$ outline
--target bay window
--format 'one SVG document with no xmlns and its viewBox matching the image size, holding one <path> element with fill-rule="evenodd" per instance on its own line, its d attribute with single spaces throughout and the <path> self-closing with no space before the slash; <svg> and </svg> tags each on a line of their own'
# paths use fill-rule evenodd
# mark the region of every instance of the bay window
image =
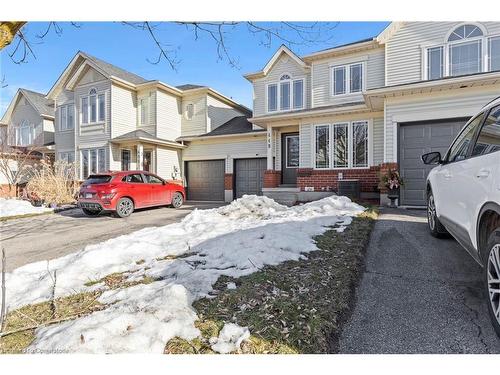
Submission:
<svg viewBox="0 0 500 375">
<path fill-rule="evenodd" d="M 363 91 L 364 69 L 363 63 L 354 63 L 348 65 L 338 66 L 332 67 L 332 95 L 334 96 L 352 93 L 357 93 Z"/>
<path fill-rule="evenodd" d="M 446 40 L 444 44 L 436 46 L 427 47 L 424 55 L 425 61 L 424 79 L 432 80 L 450 76 L 459 76 L 500 70 L 500 36 L 489 37 L 485 35 L 482 29 L 478 26 L 471 24 L 466 24 L 455 28 Z"/>
<path fill-rule="evenodd" d="M 105 93 L 97 93 L 96 89 L 91 89 L 88 96 L 81 97 L 81 120 L 82 124 L 94 124 L 106 121 L 105 120 L 106 116 Z"/>
<path fill-rule="evenodd" d="M 25 120 L 23 120 L 19 126 L 15 128 L 15 144 L 18 146 L 27 146 L 31 145 L 34 141 L 35 135 L 35 129 L 34 125 Z"/>
<path fill-rule="evenodd" d="M 82 178 L 84 179 L 92 174 L 105 172 L 106 168 L 106 152 L 105 148 L 94 148 L 90 149 L 86 149 L 81 151 Z"/>
<path fill-rule="evenodd" d="M 59 124 L 59 130 L 62 131 L 69 130 L 74 128 L 74 107 L 71 103 L 70 105 L 63 105 L 59 107 L 60 114 L 59 119 L 60 123 Z"/>
<path fill-rule="evenodd" d="M 318 169 L 359 168 L 369 168 L 369 163 L 368 152 L 369 146 L 368 121 L 355 121 L 325 125 L 319 125 L 315 126 L 315 161 L 314 167 Z"/>
<path fill-rule="evenodd" d="M 73 163 L 75 155 L 74 152 L 69 151 L 71 152 L 60 152 L 59 155 L 59 160 L 65 161 L 65 162 L 69 163 Z"/>
<path fill-rule="evenodd" d="M 302 109 L 304 106 L 304 79 L 292 79 L 289 74 L 285 74 L 280 77 L 280 82 L 267 85 L 267 112 L 286 111 L 293 109 Z"/>
</svg>

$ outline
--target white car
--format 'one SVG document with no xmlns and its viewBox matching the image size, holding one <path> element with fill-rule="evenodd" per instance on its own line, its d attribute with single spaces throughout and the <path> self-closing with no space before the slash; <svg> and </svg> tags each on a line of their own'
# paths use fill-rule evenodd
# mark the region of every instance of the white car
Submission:
<svg viewBox="0 0 500 375">
<path fill-rule="evenodd" d="M 496 331 L 500 337 L 500 97 L 488 104 L 466 124 L 443 157 L 439 152 L 431 152 L 422 156 L 423 163 L 438 165 L 429 172 L 427 180 L 427 206 L 428 224 L 431 234 L 436 237 L 441 237 L 449 233 L 460 243 L 483 268 L 485 294 L 487 295 L 489 312 Z"/>
</svg>

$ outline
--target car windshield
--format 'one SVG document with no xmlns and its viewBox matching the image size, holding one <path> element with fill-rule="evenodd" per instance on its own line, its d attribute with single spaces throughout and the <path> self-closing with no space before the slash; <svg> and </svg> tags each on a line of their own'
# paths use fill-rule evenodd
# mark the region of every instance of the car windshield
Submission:
<svg viewBox="0 0 500 375">
<path fill-rule="evenodd" d="M 112 177 L 111 175 L 91 175 L 85 180 L 84 185 L 100 184 L 105 183 L 106 183 L 111 181 Z"/>
</svg>

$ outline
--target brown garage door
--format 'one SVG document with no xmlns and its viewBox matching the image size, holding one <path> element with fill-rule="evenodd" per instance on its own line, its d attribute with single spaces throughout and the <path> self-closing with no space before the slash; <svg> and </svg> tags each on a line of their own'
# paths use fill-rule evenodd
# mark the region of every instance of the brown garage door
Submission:
<svg viewBox="0 0 500 375">
<path fill-rule="evenodd" d="M 224 201 L 224 184 L 225 164 L 225 160 L 205 160 L 203 161 L 190 161 L 186 162 L 187 190 L 187 197 L 189 200 L 212 201 Z"/>
<path fill-rule="evenodd" d="M 236 159 L 234 168 L 235 172 L 235 199 L 243 196 L 244 195 L 262 195 L 262 191 L 264 174 L 267 166 L 267 162 L 265 158 L 254 158 L 252 159 Z"/>
<path fill-rule="evenodd" d="M 465 118 L 461 119 L 455 119 L 408 123 L 401 123 L 399 129 L 399 164 L 402 177 L 405 183 L 401 190 L 401 205 L 423 206 L 426 204 L 425 183 L 428 174 L 433 167 L 423 164 L 421 159 L 421 155 L 428 152 L 439 151 L 444 156 L 448 148 L 453 140 L 468 119 Z"/>
</svg>

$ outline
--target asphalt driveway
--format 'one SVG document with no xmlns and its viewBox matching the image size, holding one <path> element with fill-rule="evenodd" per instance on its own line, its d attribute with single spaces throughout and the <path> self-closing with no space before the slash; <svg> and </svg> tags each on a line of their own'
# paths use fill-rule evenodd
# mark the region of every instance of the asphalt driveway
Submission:
<svg viewBox="0 0 500 375">
<path fill-rule="evenodd" d="M 0 239 L 2 247 L 6 250 L 7 258 L 7 272 L 23 265 L 37 261 L 53 259 L 79 250 L 90 244 L 98 243 L 108 239 L 133 232 L 146 227 L 161 226 L 179 221 L 195 208 L 204 209 L 218 207 L 224 203 L 208 203 L 188 202 L 178 210 L 166 207 L 138 210 L 129 217 L 124 219 L 115 218 L 108 215 L 103 215 L 96 218 L 90 218 L 85 216 L 80 209 L 74 209 L 55 214 L 43 215 L 21 219 L 16 219 L 0 222 Z"/>
<path fill-rule="evenodd" d="M 345 327 L 340 337 L 340 353 L 500 353 L 500 342 L 491 325 L 481 287 L 481 267 L 452 239 L 435 239 L 427 233 L 425 211 L 411 210 L 384 210 L 375 226 L 367 252 L 366 269 L 357 291 L 357 300 L 352 317 Z"/>
</svg>

